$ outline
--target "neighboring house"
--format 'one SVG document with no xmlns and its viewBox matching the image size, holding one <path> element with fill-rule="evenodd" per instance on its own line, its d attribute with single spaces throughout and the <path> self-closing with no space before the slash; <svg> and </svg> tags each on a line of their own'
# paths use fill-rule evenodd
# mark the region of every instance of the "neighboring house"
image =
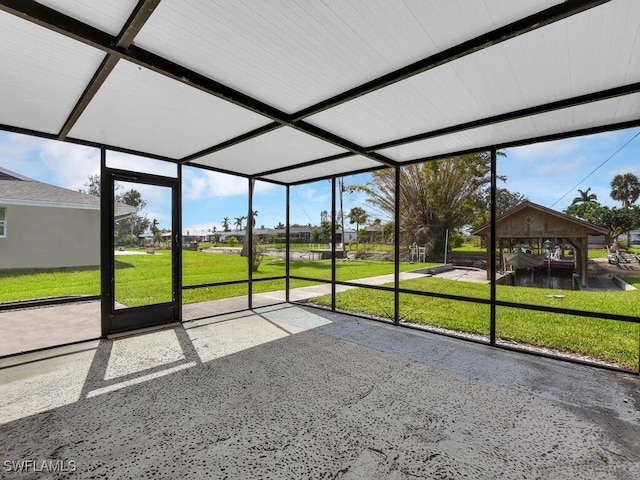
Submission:
<svg viewBox="0 0 640 480">
<path fill-rule="evenodd" d="M 312 233 L 314 228 L 320 229 L 321 227 L 312 227 L 307 226 L 303 227 L 290 227 L 289 236 L 291 243 L 311 243 Z M 284 238 L 286 234 L 286 229 L 260 228 L 255 228 L 254 232 L 260 243 L 270 243 L 273 237 Z M 219 241 L 223 243 L 227 242 L 230 237 L 235 237 L 239 243 L 243 243 L 246 235 L 246 229 L 241 230 L 232 230 L 228 232 L 218 232 L 219 236 Z M 356 233 L 354 229 L 345 229 L 346 244 L 353 239 L 354 242 L 356 238 Z M 336 240 L 338 244 L 342 244 L 342 238 L 341 229 L 336 229 Z"/>
<path fill-rule="evenodd" d="M 90 266 L 100 265 L 100 198 L 37 181 L 6 169 L 0 167 L 0 268 L 44 268 Z M 116 205 L 116 216 L 125 216 L 135 213 L 135 208 L 125 205 Z"/>
</svg>

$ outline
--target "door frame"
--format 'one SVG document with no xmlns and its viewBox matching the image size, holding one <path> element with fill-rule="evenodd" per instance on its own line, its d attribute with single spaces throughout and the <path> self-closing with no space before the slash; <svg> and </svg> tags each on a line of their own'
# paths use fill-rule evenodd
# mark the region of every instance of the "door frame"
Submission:
<svg viewBox="0 0 640 480">
<path fill-rule="evenodd" d="M 107 167 L 105 149 L 101 153 L 102 158 L 101 179 L 101 329 L 103 338 L 113 334 L 137 330 L 144 328 L 178 323 L 182 322 L 182 303 L 181 210 L 180 206 L 181 190 L 181 166 L 177 165 L 178 171 L 177 178 L 168 177 L 151 174 L 133 172 Z M 173 234 L 171 243 L 172 263 L 172 298 L 171 302 L 119 309 L 115 309 L 115 256 L 114 233 L 114 187 L 116 181 L 133 182 L 170 188 L 172 201 L 171 211 L 172 217 L 171 230 Z"/>
</svg>

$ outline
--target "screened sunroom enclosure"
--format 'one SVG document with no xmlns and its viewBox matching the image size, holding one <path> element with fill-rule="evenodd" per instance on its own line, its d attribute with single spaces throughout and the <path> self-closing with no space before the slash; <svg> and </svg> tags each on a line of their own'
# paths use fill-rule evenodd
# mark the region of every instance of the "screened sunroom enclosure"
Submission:
<svg viewBox="0 0 640 480">
<path fill-rule="evenodd" d="M 403 197 L 418 165 L 445 166 L 450 158 L 466 156 L 486 167 L 473 194 L 487 196 L 485 216 L 495 229 L 497 191 L 512 162 L 508 149 L 568 138 L 623 131 L 640 126 L 640 5 L 632 0 L 557 1 L 553 0 L 415 1 L 261 2 L 215 2 L 152 0 L 106 2 L 22 1 L 0 0 L 0 57 L 4 66 L 0 75 L 0 128 L 6 132 L 87 146 L 100 152 L 100 285 L 102 335 L 183 321 L 186 305 L 203 304 L 196 316 L 219 314 L 214 299 L 246 297 L 245 308 L 294 299 L 291 294 L 299 288 L 328 287 L 304 299 L 305 303 L 404 325 L 432 327 L 449 334 L 468 333 L 469 338 L 501 347 L 515 338 L 527 345 L 538 333 L 515 334 L 510 320 L 526 314 L 547 329 L 570 330 L 567 336 L 598 337 L 615 330 L 617 343 L 627 343 L 623 369 L 638 370 L 639 322 L 632 301 L 583 304 L 512 295 L 497 286 L 496 246 L 489 244 L 489 284 L 432 282 L 409 258 L 411 244 L 425 244 L 407 220 Z M 260 244 L 260 217 L 246 223 L 244 245 L 250 259 L 227 276 L 197 275 L 197 262 L 183 251 L 183 204 L 190 187 L 184 177 L 207 171 L 246 183 L 246 217 L 262 209 L 255 186 L 271 185 L 278 191 L 283 228 L 271 236 L 286 239 L 279 249 L 283 257 L 267 270 L 249 268 Z M 165 286 L 157 298 L 128 305 L 118 297 L 131 285 L 115 242 L 119 186 L 124 190 L 138 186 L 152 187 L 169 199 L 170 237 L 165 240 L 168 261 L 156 279 Z M 363 172 L 385 185 L 387 233 L 367 243 L 380 246 L 376 270 L 356 270 L 356 260 L 343 260 L 348 228 L 342 203 L 345 192 L 359 191 Z M 292 212 L 303 205 L 290 199 L 299 190 L 310 186 L 330 198 L 324 244 L 302 264 L 294 257 Z M 450 234 L 444 222 L 432 251 L 417 263 L 448 263 L 439 255 L 443 234 Z M 126 155 L 128 161 L 110 164 L 109 155 Z M 11 232 L 11 205 L 6 202 L 8 239 Z M 574 180 L 566 178 L 559 189 L 573 189 Z M 210 289 L 227 292 L 210 298 L 202 293 Z M 575 166 L 591 172 L 598 164 Z M 564 175 L 549 172 L 549 183 Z M 534 168 L 523 161 L 521 171 Z"/>
</svg>

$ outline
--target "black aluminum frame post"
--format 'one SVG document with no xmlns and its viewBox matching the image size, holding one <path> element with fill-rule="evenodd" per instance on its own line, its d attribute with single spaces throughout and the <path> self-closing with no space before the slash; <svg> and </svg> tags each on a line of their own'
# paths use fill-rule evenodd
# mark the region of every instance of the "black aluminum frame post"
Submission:
<svg viewBox="0 0 640 480">
<path fill-rule="evenodd" d="M 285 301 L 290 303 L 290 233 L 290 187 L 288 184 L 286 187 L 286 195 L 285 218 L 285 254 L 286 258 L 285 263 Z"/>
<path fill-rule="evenodd" d="M 489 268 L 490 276 L 490 345 L 496 345 L 496 269 L 495 265 L 496 259 L 496 194 L 497 172 L 497 153 L 496 149 L 491 149 L 490 208 L 490 233 L 491 241 L 487 248 L 490 248 L 490 265 L 486 268 Z"/>
<path fill-rule="evenodd" d="M 250 178 L 248 181 L 248 216 L 247 220 L 245 244 L 247 247 L 248 273 L 248 308 L 253 310 L 253 265 L 254 261 L 253 254 L 253 195 L 255 180 Z"/>
<path fill-rule="evenodd" d="M 332 229 L 331 238 L 332 245 L 331 254 L 331 310 L 336 311 L 336 236 L 336 177 L 331 177 L 331 184 L 332 199 L 331 206 L 331 231 Z M 344 246 L 344 232 L 342 232 L 342 242 Z"/>
<path fill-rule="evenodd" d="M 395 167 L 395 180 L 394 217 L 395 215 L 394 224 L 394 283 L 395 287 L 394 292 L 394 316 L 393 320 L 395 324 L 399 324 L 400 320 L 400 295 L 399 291 L 400 281 L 400 199 L 401 167 Z"/>
<path fill-rule="evenodd" d="M 100 223 L 101 227 L 100 240 L 100 272 L 101 284 L 100 288 L 101 294 L 101 337 L 106 338 L 109 332 L 109 327 L 107 319 L 109 317 L 111 300 L 110 293 L 111 289 L 109 284 L 112 280 L 112 276 L 113 266 L 111 261 L 107 262 L 108 257 L 110 259 L 109 252 L 112 247 L 113 237 L 113 221 L 107 217 L 108 205 L 114 201 L 114 195 L 112 189 L 107 188 L 106 182 L 103 179 L 107 178 L 106 157 L 106 149 L 101 147 L 100 152 L 101 185 L 100 200 Z"/>
</svg>

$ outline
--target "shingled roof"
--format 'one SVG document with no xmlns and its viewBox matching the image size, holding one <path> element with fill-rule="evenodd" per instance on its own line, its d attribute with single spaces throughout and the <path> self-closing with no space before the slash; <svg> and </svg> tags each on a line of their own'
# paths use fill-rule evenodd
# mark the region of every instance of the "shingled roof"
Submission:
<svg viewBox="0 0 640 480">
<path fill-rule="evenodd" d="M 52 185 L 35 180 L 0 167 L 0 204 L 6 204 L 69 208 L 100 210 L 100 198 L 95 196 Z"/>
<path fill-rule="evenodd" d="M 496 225 L 497 233 L 509 228 L 507 226 L 509 220 L 515 217 L 522 216 L 528 227 L 535 220 L 527 214 L 530 212 L 537 212 L 544 217 L 556 219 L 564 225 L 566 230 L 575 229 L 579 229 L 589 235 L 599 235 L 608 233 L 607 229 L 570 215 L 540 205 L 527 200 L 500 216 L 496 217 Z M 529 238 L 541 234 L 545 236 L 556 234 L 556 236 L 563 236 L 558 232 L 554 232 L 545 230 L 544 222 L 539 220 L 540 225 L 530 228 L 520 228 L 520 234 L 513 237 Z M 472 231 L 472 235 L 477 235 L 481 236 L 490 234 L 490 221 Z M 537 231 L 536 235 L 531 234 L 532 228 L 543 229 Z"/>
<path fill-rule="evenodd" d="M 79 209 L 100 210 L 100 197 L 56 186 L 38 181 L 4 168 L 0 167 L 0 205 L 20 205 Z M 118 218 L 127 216 L 136 212 L 136 208 L 122 203 L 117 203 L 115 213 Z"/>
</svg>

